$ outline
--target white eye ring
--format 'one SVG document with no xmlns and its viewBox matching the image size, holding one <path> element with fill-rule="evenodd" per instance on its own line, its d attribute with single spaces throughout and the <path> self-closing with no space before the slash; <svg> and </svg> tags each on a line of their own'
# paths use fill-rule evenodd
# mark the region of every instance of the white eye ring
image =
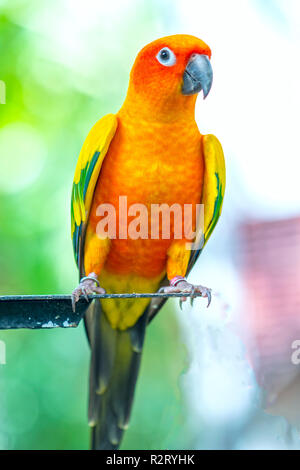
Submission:
<svg viewBox="0 0 300 470">
<path fill-rule="evenodd" d="M 176 64 L 176 57 L 173 51 L 168 48 L 169 47 L 165 47 L 159 51 L 156 57 L 160 64 L 170 67 Z"/>
</svg>

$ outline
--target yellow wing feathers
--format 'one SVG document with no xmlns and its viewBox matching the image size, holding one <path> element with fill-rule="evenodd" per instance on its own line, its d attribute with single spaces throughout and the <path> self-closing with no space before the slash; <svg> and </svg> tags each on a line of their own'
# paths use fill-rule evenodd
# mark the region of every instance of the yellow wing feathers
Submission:
<svg viewBox="0 0 300 470">
<path fill-rule="evenodd" d="M 226 182 L 226 175 L 224 155 L 221 144 L 215 136 L 211 135 L 203 136 L 203 151 L 205 164 L 205 168 L 202 197 L 202 204 L 204 204 L 204 244 L 206 243 L 216 225 L 221 214 L 224 195 Z"/>
<path fill-rule="evenodd" d="M 204 161 L 204 166 L 205 166 L 203 183 L 202 198 L 201 202 L 204 206 L 204 224 L 202 237 L 196 237 L 202 239 L 199 248 L 191 252 L 187 273 L 188 274 L 198 258 L 211 235 L 218 221 L 221 214 L 226 182 L 226 172 L 224 156 L 221 144 L 214 135 L 207 135 L 202 137 L 202 141 Z"/>
<path fill-rule="evenodd" d="M 79 267 L 84 238 L 84 226 L 88 219 L 94 193 L 95 186 L 97 182 L 103 161 L 117 128 L 117 116 L 110 114 L 105 116 L 97 122 L 91 130 L 86 139 L 80 153 L 75 172 L 72 191 L 71 204 L 71 233 L 73 241 L 73 247 L 76 261 Z"/>
</svg>

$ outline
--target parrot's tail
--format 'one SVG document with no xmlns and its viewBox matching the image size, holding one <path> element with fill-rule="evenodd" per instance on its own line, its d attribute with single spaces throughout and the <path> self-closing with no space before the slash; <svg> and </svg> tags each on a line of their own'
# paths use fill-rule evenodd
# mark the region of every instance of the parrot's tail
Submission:
<svg viewBox="0 0 300 470">
<path fill-rule="evenodd" d="M 135 326 L 125 331 L 116 330 L 111 327 L 103 311 L 99 300 L 93 300 L 86 314 L 86 326 L 91 348 L 90 388 L 89 405 L 89 423 L 92 428 L 91 446 L 93 450 L 115 450 L 119 448 L 123 433 L 128 425 L 139 368 L 147 321 L 147 309 L 137 322 Z"/>
</svg>

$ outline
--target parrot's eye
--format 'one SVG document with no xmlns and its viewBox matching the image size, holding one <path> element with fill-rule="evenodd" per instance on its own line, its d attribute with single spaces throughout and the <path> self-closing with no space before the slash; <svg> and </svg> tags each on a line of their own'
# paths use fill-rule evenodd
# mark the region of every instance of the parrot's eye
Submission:
<svg viewBox="0 0 300 470">
<path fill-rule="evenodd" d="M 176 57 L 173 51 L 171 51 L 168 47 L 164 47 L 164 48 L 160 50 L 156 57 L 157 59 L 162 65 L 170 67 L 171 66 L 175 65 L 176 61 Z"/>
</svg>

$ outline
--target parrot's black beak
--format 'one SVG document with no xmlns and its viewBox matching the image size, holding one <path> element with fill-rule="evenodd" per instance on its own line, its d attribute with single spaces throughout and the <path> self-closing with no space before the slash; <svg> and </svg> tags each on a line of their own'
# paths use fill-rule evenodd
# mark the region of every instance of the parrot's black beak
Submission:
<svg viewBox="0 0 300 470">
<path fill-rule="evenodd" d="M 190 59 L 185 69 L 183 76 L 182 95 L 192 95 L 198 93 L 203 90 L 204 99 L 207 97 L 211 89 L 213 81 L 213 72 L 209 57 L 205 55 L 193 54 Z"/>
</svg>

